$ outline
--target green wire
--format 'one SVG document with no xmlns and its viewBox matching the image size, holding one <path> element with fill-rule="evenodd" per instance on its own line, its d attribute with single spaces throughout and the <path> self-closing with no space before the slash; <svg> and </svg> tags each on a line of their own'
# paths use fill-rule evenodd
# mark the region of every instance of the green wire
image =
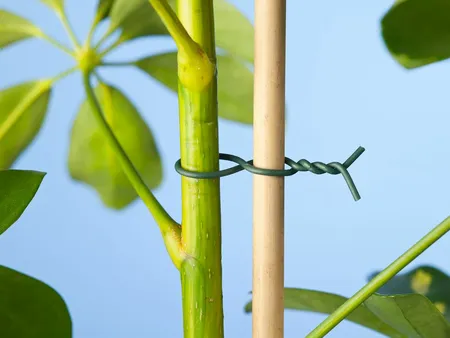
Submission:
<svg viewBox="0 0 450 338">
<path fill-rule="evenodd" d="M 237 163 L 237 165 L 227 169 L 211 172 L 195 172 L 182 168 L 180 159 L 175 164 L 175 170 L 181 175 L 192 178 L 201 179 L 207 179 L 218 178 L 228 176 L 239 172 L 245 170 L 257 175 L 285 177 L 294 175 L 299 172 L 309 171 L 317 175 L 320 175 L 325 173 L 333 175 L 341 174 L 344 178 L 350 191 L 355 201 L 358 201 L 361 197 L 347 169 L 356 161 L 365 150 L 363 147 L 359 147 L 343 164 L 337 162 L 333 162 L 326 164 L 322 162 L 310 162 L 304 159 L 296 162 L 286 156 L 285 160 L 285 164 L 291 168 L 278 170 L 258 168 L 253 165 L 253 160 L 246 161 L 238 156 L 224 153 L 219 154 L 219 159 Z"/>
</svg>

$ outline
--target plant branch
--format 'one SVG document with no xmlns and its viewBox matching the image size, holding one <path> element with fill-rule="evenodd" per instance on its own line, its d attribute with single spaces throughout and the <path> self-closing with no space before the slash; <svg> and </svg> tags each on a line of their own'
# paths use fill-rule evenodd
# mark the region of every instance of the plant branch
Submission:
<svg viewBox="0 0 450 338">
<path fill-rule="evenodd" d="M 53 84 L 59 81 L 68 76 L 74 72 L 78 70 L 78 65 L 73 67 L 72 67 L 62 72 L 55 76 L 51 79 L 52 83 Z"/>
<path fill-rule="evenodd" d="M 450 217 L 448 217 L 402 255 L 381 272 L 341 306 L 305 337 L 307 338 L 319 338 L 323 337 L 328 333 L 381 287 L 433 244 L 443 236 L 450 230 Z"/>
<path fill-rule="evenodd" d="M 99 55 L 101 58 L 105 56 L 121 45 L 121 44 L 126 41 L 121 37 L 119 37 L 116 41 L 102 51 L 101 51 Z"/>
<path fill-rule="evenodd" d="M 132 66 L 134 65 L 135 61 L 115 61 L 117 62 L 111 61 L 113 62 L 102 62 L 99 66 L 113 67 L 117 67 Z"/>
<path fill-rule="evenodd" d="M 92 109 L 96 119 L 102 131 L 110 146 L 118 158 L 126 175 L 133 187 L 141 198 L 156 221 L 160 229 L 167 249 L 172 260 L 177 268 L 179 269 L 183 260 L 186 258 L 181 248 L 181 228 L 179 224 L 174 221 L 162 206 L 147 186 L 141 177 L 123 148 L 105 119 L 99 102 L 96 97 L 90 82 L 90 74 L 87 72 L 83 72 L 83 81 L 88 101 Z"/>
<path fill-rule="evenodd" d="M 170 5 L 166 0 L 149 0 L 149 1 L 166 27 L 170 34 L 174 40 L 180 52 L 187 53 L 185 54 L 195 55 L 200 47 L 190 36 L 186 30 L 176 14 Z"/>
<path fill-rule="evenodd" d="M 65 53 L 73 57 L 75 56 L 74 52 L 67 47 L 62 44 L 58 41 L 54 39 L 45 33 L 43 32 L 41 32 L 41 33 L 38 37 L 45 41 L 49 42 L 52 45 L 61 50 Z"/>
<path fill-rule="evenodd" d="M 79 49 L 81 48 L 79 43 L 73 30 L 65 12 L 63 11 L 56 11 L 57 15 L 61 22 L 65 30 L 75 49 Z"/>
</svg>

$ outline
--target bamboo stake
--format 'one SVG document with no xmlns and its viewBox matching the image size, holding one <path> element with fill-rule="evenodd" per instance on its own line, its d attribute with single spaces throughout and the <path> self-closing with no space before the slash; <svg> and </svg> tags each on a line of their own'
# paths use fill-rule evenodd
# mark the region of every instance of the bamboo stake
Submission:
<svg viewBox="0 0 450 338">
<path fill-rule="evenodd" d="M 285 49 L 286 27 L 286 0 L 255 0 L 255 57 L 254 96 L 254 166 L 270 169 L 284 169 L 285 145 Z M 254 175 L 253 230 L 253 338 L 282 338 L 284 334 L 284 298 L 283 294 L 284 280 L 284 178 Z"/>
</svg>

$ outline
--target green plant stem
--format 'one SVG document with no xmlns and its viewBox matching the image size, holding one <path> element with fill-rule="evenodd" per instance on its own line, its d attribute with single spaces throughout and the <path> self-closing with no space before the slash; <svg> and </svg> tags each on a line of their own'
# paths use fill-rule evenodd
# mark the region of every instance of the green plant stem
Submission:
<svg viewBox="0 0 450 338">
<path fill-rule="evenodd" d="M 323 337 L 348 316 L 353 311 L 393 277 L 444 235 L 450 230 L 450 217 L 448 217 L 408 250 L 374 278 L 328 317 L 318 326 L 305 337 L 308 338 L 318 338 Z"/>
<path fill-rule="evenodd" d="M 135 62 L 136 61 L 118 61 L 114 62 L 114 61 L 112 62 L 103 62 L 99 65 L 101 66 L 112 67 L 118 67 L 133 66 Z"/>
<path fill-rule="evenodd" d="M 108 47 L 99 53 L 100 57 L 104 57 L 105 56 L 121 45 L 125 40 L 122 39 L 122 37 L 119 37 L 117 40 Z M 99 45 L 98 47 L 95 48 L 99 48 Z"/>
<path fill-rule="evenodd" d="M 181 164 L 183 168 L 193 171 L 203 172 L 216 171 L 219 167 L 217 88 L 217 80 L 215 74 L 215 46 L 213 4 L 213 0 L 199 0 L 177 1 L 178 18 L 165 0 L 149 0 L 177 44 L 178 50 L 178 87 L 180 122 L 180 134 Z M 220 179 L 195 179 L 182 176 L 182 246 L 188 258 L 182 263 L 181 272 L 184 338 L 223 338 L 222 268 L 221 263 L 221 223 L 220 200 Z"/>
<path fill-rule="evenodd" d="M 78 41 L 69 21 L 65 12 L 63 11 L 56 11 L 57 15 L 61 22 L 71 42 L 75 49 L 81 49 L 80 44 Z"/>
<path fill-rule="evenodd" d="M 74 52 L 67 47 L 63 45 L 59 42 L 46 34 L 42 32 L 40 36 L 39 34 L 39 38 L 48 42 L 65 53 L 73 57 L 75 56 Z"/>
<path fill-rule="evenodd" d="M 149 0 L 151 4 L 163 22 L 178 47 L 178 51 L 184 53 L 192 55 L 197 53 L 198 46 L 188 33 L 176 14 L 168 2 L 163 0 Z M 190 2 L 187 2 L 188 7 Z"/>
<path fill-rule="evenodd" d="M 74 66 L 62 72 L 55 76 L 51 79 L 52 83 L 52 85 L 57 82 L 61 80 L 78 70 L 78 66 Z"/>
<path fill-rule="evenodd" d="M 167 249 L 172 260 L 177 268 L 179 269 L 183 260 L 186 258 L 181 247 L 181 230 L 180 225 L 175 222 L 166 211 L 152 193 L 145 183 L 115 136 L 112 130 L 105 119 L 100 105 L 96 97 L 93 89 L 90 83 L 90 74 L 87 72 L 83 72 L 83 82 L 88 101 L 94 113 L 96 119 L 105 137 L 121 163 L 123 169 L 130 182 L 151 213 L 159 227 L 161 232 Z"/>
</svg>

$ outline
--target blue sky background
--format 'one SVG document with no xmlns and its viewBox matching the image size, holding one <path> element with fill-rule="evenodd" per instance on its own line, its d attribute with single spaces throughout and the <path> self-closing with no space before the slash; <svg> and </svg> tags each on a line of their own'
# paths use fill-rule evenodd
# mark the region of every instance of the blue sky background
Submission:
<svg viewBox="0 0 450 338">
<path fill-rule="evenodd" d="M 286 285 L 323 290 L 349 296 L 362 286 L 370 272 L 384 267 L 450 214 L 450 147 L 448 136 L 450 101 L 450 80 L 448 62 L 409 72 L 405 71 L 392 60 L 385 49 L 380 36 L 379 20 L 393 1 L 362 2 L 355 0 L 318 2 L 288 1 L 287 88 L 288 119 L 286 153 L 290 158 L 329 161 L 344 161 L 360 144 L 368 149 L 350 170 L 363 199 L 354 202 L 342 178 L 337 176 L 315 176 L 306 172 L 286 179 Z M 70 127 L 83 96 L 79 74 L 57 83 L 46 121 L 37 139 L 16 164 L 16 168 L 43 170 L 48 173 L 35 199 L 18 222 L 0 238 L 0 263 L 43 280 L 58 290 L 67 302 L 73 318 L 74 338 L 182 337 L 181 296 L 178 273 L 171 265 L 156 225 L 140 200 L 121 212 L 105 209 L 91 188 L 71 181 L 66 167 Z M 251 287 L 252 177 L 247 172 L 222 179 L 224 297 L 226 337 L 251 337 L 251 317 L 242 312 Z M 171 214 L 179 221 L 181 212 L 179 175 L 172 168 L 179 155 L 177 101 L 175 95 L 135 69 L 117 68 L 101 72 L 103 76 L 131 97 L 153 130 L 163 157 L 165 180 L 155 193 Z M 30 40 L 0 53 L 0 87 L 6 87 L 23 81 L 52 75 L 71 66 L 71 60 L 44 42 Z M 0 0 L 0 7 L 14 11 L 32 20 L 61 41 L 68 41 L 58 21 L 49 10 L 37 1 Z M 252 157 L 252 128 L 221 120 L 220 129 L 220 150 L 248 158 Z M 164 39 L 142 39 L 116 50 L 110 60 L 131 59 L 167 50 L 173 44 Z M 67 0 L 68 13 L 79 38 L 86 35 L 96 4 L 95 0 Z M 285 321 L 285 337 L 302 338 L 323 319 L 322 315 L 288 312 Z M 449 235 L 416 260 L 411 267 L 421 264 L 433 264 L 450 274 Z M 344 322 L 329 337 L 380 337 L 375 332 Z M 235 4 L 253 21 L 253 0 L 233 0 Z"/>
</svg>

